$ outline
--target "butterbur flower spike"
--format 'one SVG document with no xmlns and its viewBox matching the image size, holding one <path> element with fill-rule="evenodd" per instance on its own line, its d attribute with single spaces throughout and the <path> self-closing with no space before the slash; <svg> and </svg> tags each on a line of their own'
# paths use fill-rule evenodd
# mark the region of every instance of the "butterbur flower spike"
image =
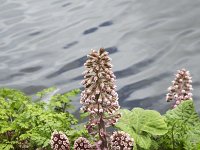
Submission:
<svg viewBox="0 0 200 150">
<path fill-rule="evenodd" d="M 191 91 L 193 90 L 191 83 L 192 83 L 192 77 L 190 75 L 189 71 L 182 69 L 183 70 L 178 70 L 174 81 L 172 81 L 172 87 L 171 85 L 168 89 L 168 94 L 166 96 L 166 101 L 168 102 L 173 101 L 173 108 L 177 107 L 181 102 L 187 100 L 192 99 L 192 95 Z"/>
<path fill-rule="evenodd" d="M 122 131 L 117 131 L 119 132 L 114 132 L 112 136 L 111 137 L 111 150 L 131 150 L 133 149 L 134 141 L 131 137 L 130 139 L 130 135 Z"/>
<path fill-rule="evenodd" d="M 86 69 L 87 70 L 83 73 L 84 75 L 84 79 L 82 82 L 83 86 L 84 84 L 85 89 L 81 94 L 81 98 L 80 103 L 83 105 L 81 109 L 85 112 L 89 112 L 89 121 L 87 125 L 87 128 L 90 134 L 91 133 L 98 134 L 100 139 L 102 142 L 101 149 L 106 149 L 108 144 L 106 139 L 107 135 L 106 128 L 116 123 L 120 116 L 120 114 L 116 111 L 118 111 L 120 107 L 118 103 L 118 95 L 116 92 L 115 80 L 115 76 L 112 70 L 112 66 L 110 62 L 111 60 L 108 56 L 108 52 L 107 52 L 102 48 L 98 51 L 93 50 L 88 56 L 88 59 L 84 65 Z"/>
<path fill-rule="evenodd" d="M 70 150 L 69 141 L 67 137 L 64 133 L 55 131 L 52 133 L 51 140 L 51 146 L 52 150 Z"/>
<path fill-rule="evenodd" d="M 92 149 L 90 143 L 87 139 L 83 137 L 79 137 L 74 143 L 74 150 L 91 150 Z"/>
</svg>

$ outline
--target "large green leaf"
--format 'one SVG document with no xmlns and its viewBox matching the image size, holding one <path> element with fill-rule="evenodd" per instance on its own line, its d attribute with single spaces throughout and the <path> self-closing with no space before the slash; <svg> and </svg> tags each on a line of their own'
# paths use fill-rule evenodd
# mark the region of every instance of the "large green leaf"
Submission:
<svg viewBox="0 0 200 150">
<path fill-rule="evenodd" d="M 139 135 L 141 136 L 137 136 L 137 142 L 140 147 L 145 149 L 149 149 L 149 148 L 151 145 L 151 138 L 149 136 Z"/>
<path fill-rule="evenodd" d="M 160 113 L 159 113 L 155 111 L 150 110 L 146 110 L 144 114 L 145 116 L 144 115 L 145 121 L 144 119 L 145 123 L 143 124 L 143 128 L 141 130 L 145 131 L 152 134 L 153 135 L 165 135 L 163 134 L 167 133 L 168 129 L 167 131 L 167 125 L 164 120 L 164 117 L 161 116 Z"/>
<path fill-rule="evenodd" d="M 136 131 L 138 133 L 142 133 L 140 132 L 144 131 L 153 135 L 162 135 L 166 133 L 167 131 L 167 126 L 165 122 L 163 117 L 161 116 L 159 112 L 152 110 L 145 110 L 141 108 L 136 108 L 131 111 L 132 112 L 131 115 L 133 120 L 132 121 L 132 125 Z"/>
<path fill-rule="evenodd" d="M 132 120 L 131 111 L 130 111 L 126 109 L 124 109 L 120 110 L 120 111 L 122 115 L 122 116 L 115 126 L 128 133 L 135 139 L 135 134 L 133 133 L 135 133 L 132 127 Z"/>
<path fill-rule="evenodd" d="M 162 135 L 168 132 L 167 127 L 167 126 L 163 117 L 157 112 L 153 110 L 145 110 L 141 108 L 135 108 L 131 111 L 130 111 L 126 109 L 121 110 L 122 116 L 119 121 L 116 125 L 116 127 L 130 134 L 134 139 L 137 145 L 138 144 L 141 148 L 148 149 L 151 145 L 151 140 L 150 136 L 153 135 Z"/>
<path fill-rule="evenodd" d="M 132 124 L 132 118 L 133 120 L 132 116 L 133 118 L 131 111 L 130 111 L 126 109 L 121 109 L 120 112 L 122 115 L 122 117 L 121 117 L 119 122 L 117 123 L 120 124 L 121 123 L 125 125 L 126 126 L 131 126 Z"/>
</svg>

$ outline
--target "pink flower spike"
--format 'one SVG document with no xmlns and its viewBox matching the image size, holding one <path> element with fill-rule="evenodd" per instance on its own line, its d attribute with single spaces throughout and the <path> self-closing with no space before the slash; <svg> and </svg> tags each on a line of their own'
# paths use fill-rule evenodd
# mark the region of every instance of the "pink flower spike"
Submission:
<svg viewBox="0 0 200 150">
<path fill-rule="evenodd" d="M 174 101 L 175 101 L 175 105 L 173 105 L 173 109 L 174 108 L 178 105 L 183 101 L 190 99 L 192 99 L 192 95 L 191 90 L 192 92 L 192 87 L 191 83 L 192 83 L 191 77 L 189 71 L 187 71 L 184 69 L 180 70 L 178 70 L 176 75 L 174 81 L 172 81 L 172 83 L 173 85 L 168 88 L 168 94 L 166 96 L 166 100 L 167 102 Z"/>
<path fill-rule="evenodd" d="M 96 135 L 99 135 L 99 140 L 102 142 L 99 149 L 108 149 L 108 142 L 109 140 L 107 134 L 106 128 L 112 125 L 107 123 L 110 121 L 106 118 L 112 118 L 112 122 L 116 123 L 119 118 L 115 116 L 119 116 L 118 109 L 119 109 L 118 98 L 118 94 L 116 93 L 115 78 L 114 74 L 112 70 L 112 66 L 110 62 L 111 60 L 108 56 L 108 52 L 104 51 L 106 50 L 102 48 L 97 51 L 93 50 L 88 56 L 88 60 L 85 63 L 84 79 L 81 83 L 86 83 L 88 84 L 84 84 L 85 89 L 82 91 L 80 103 L 83 105 L 82 108 L 89 113 L 89 118 L 90 118 L 87 125 L 88 128 L 87 128 L 90 134 L 99 133 Z M 97 119 L 100 121 L 95 121 Z M 112 105 L 110 104 L 114 104 L 114 106 Z"/>
</svg>

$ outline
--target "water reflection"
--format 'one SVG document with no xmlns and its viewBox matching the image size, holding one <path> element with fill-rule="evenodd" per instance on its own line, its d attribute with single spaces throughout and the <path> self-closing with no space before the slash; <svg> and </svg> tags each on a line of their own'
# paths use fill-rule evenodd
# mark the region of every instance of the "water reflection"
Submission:
<svg viewBox="0 0 200 150">
<path fill-rule="evenodd" d="M 14 1 L 0 0 L 0 58 L 1 62 L 0 67 L 0 82 L 2 87 L 8 86 L 23 89 L 27 94 L 32 94 L 44 88 L 52 86 L 57 86 L 63 92 L 76 88 L 81 88 L 80 82 L 82 78 L 81 74 L 84 69 L 83 64 L 86 60 L 86 55 L 93 49 L 104 47 L 110 52 L 110 56 L 113 60 L 114 68 L 113 68 L 118 80 L 117 81 L 121 107 L 128 107 L 139 106 L 152 109 L 165 110 L 169 105 L 165 103 L 165 93 L 177 69 L 185 68 L 190 70 L 194 83 L 194 99 L 200 98 L 199 89 L 200 91 L 199 76 L 200 72 L 199 65 L 199 61 L 200 53 L 199 49 L 200 41 L 200 28 L 199 11 L 200 2 L 183 0 L 179 2 L 173 1 L 162 1 L 156 0 L 144 1 L 128 0 L 123 2 L 119 0 L 113 1 L 102 1 L 97 4 L 95 1 L 87 0 L 68 1 L 62 0 L 45 0 L 41 1 L 29 0 Z M 78 98 L 72 102 L 77 108 L 80 106 Z M 195 100 L 196 107 L 200 105 L 199 101 Z"/>
</svg>

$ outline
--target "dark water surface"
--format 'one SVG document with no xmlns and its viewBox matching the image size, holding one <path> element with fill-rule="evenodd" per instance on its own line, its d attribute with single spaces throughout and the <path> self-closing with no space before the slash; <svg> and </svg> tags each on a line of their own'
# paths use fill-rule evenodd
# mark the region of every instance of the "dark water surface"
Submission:
<svg viewBox="0 0 200 150">
<path fill-rule="evenodd" d="M 27 93 L 32 94 L 44 88 L 56 86 L 63 92 L 76 88 L 80 88 L 81 74 L 84 70 L 83 65 L 86 59 L 86 54 L 89 53 L 91 48 L 96 49 L 102 47 L 107 48 L 113 61 L 114 69 L 117 79 L 118 90 L 121 106 L 130 108 L 134 106 L 139 106 L 144 108 L 153 109 L 164 112 L 168 106 L 165 100 L 166 89 L 170 86 L 173 75 L 177 69 L 184 67 L 190 71 L 193 77 L 194 96 L 196 108 L 200 111 L 200 15 L 200 0 L 193 1 L 185 0 L 178 1 L 170 0 L 165 1 L 159 0 L 101 0 L 20 0 L 16 1 L 12 0 L 0 0 L 0 87 L 12 87 L 21 89 Z M 78 98 L 72 102 L 79 108 L 79 100 Z"/>
</svg>

